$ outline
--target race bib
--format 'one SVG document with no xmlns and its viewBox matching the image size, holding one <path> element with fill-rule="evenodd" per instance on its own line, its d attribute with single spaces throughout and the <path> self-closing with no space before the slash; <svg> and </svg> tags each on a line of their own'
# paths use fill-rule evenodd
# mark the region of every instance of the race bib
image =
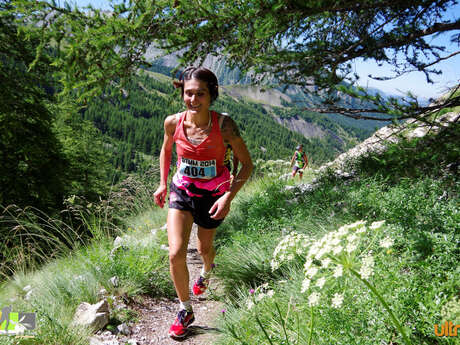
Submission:
<svg viewBox="0 0 460 345">
<path fill-rule="evenodd" d="M 180 174 L 191 178 L 210 179 L 214 178 L 217 174 L 216 165 L 216 160 L 210 160 L 200 161 L 186 158 L 182 157 L 180 163 L 179 170 Z"/>
</svg>

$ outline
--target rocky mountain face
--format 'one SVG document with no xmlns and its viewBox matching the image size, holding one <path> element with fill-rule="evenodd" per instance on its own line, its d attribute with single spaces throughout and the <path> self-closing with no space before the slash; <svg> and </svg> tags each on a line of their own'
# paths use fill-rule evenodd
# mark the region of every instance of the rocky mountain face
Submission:
<svg viewBox="0 0 460 345">
<path fill-rule="evenodd" d="M 286 119 L 282 119 L 274 115 L 275 120 L 280 124 L 291 130 L 299 133 L 303 135 L 307 138 L 322 138 L 326 136 L 326 132 L 320 127 L 312 123 L 310 123 L 301 118 L 297 116 Z"/>
<path fill-rule="evenodd" d="M 275 87 L 266 85 L 266 87 L 251 85 L 249 76 L 243 77 L 238 69 L 232 69 L 227 66 L 225 60 L 220 57 L 208 56 L 204 61 L 203 66 L 213 71 L 218 78 L 222 93 L 239 101 L 248 101 L 262 105 L 269 115 L 279 124 L 290 130 L 301 134 L 306 138 L 325 138 L 329 133 L 315 123 L 306 121 L 300 115 L 301 109 L 305 110 L 309 107 L 314 107 L 321 102 L 321 98 L 316 94 L 305 92 L 305 90 L 297 86 L 291 86 L 285 87 L 281 86 Z M 178 66 L 178 57 L 179 53 L 162 56 L 160 50 L 152 47 L 147 50 L 146 58 L 153 63 L 153 70 L 162 73 L 172 75 L 172 70 Z M 382 126 L 383 124 L 377 121 L 359 120 L 350 119 L 340 115 L 332 114 L 326 115 L 318 115 L 337 123 L 342 126 L 366 131 L 368 136 L 377 128 Z M 286 108 L 299 108 L 299 114 L 291 117 L 286 117 L 282 118 L 277 115 L 277 111 L 273 111 L 273 107 Z M 340 102 L 344 104 L 352 104 L 354 100 L 347 95 L 343 95 Z M 313 91 L 313 87 L 308 91 Z"/>
<path fill-rule="evenodd" d="M 432 126 L 422 122 L 413 119 L 409 120 L 402 124 L 396 125 L 390 125 L 383 127 L 374 133 L 373 135 L 351 149 L 341 154 L 334 160 L 323 165 L 318 172 L 323 172 L 329 169 L 333 169 L 338 177 L 349 177 L 355 175 L 354 164 L 359 158 L 372 153 L 380 153 L 384 152 L 389 144 L 393 143 L 397 143 L 403 139 L 410 140 L 414 138 L 421 138 L 428 134 L 436 134 L 443 128 L 449 127 L 451 124 L 455 124 L 460 118 L 460 111 L 453 111 L 445 114 L 436 119 L 436 125 Z"/>
</svg>

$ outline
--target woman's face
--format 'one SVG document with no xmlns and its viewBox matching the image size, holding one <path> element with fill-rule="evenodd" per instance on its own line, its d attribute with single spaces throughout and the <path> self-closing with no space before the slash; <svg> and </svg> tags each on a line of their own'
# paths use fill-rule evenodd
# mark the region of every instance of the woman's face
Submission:
<svg viewBox="0 0 460 345">
<path fill-rule="evenodd" d="M 209 109 L 211 102 L 211 98 L 209 90 L 206 83 L 203 81 L 195 79 L 191 79 L 184 82 L 184 101 L 187 108 L 191 113 L 207 113 Z"/>
</svg>

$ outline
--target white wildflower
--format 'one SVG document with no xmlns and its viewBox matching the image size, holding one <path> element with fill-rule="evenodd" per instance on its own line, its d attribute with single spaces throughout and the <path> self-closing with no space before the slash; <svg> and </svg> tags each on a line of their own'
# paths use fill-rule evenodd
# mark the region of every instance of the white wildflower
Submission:
<svg viewBox="0 0 460 345">
<path fill-rule="evenodd" d="M 342 252 L 343 248 L 343 247 L 339 245 L 333 248 L 333 254 L 336 255 L 340 254 Z"/>
<path fill-rule="evenodd" d="M 336 231 L 337 236 L 341 237 L 347 234 L 349 230 L 350 229 L 346 226 L 343 226 L 339 228 L 337 232 Z"/>
<path fill-rule="evenodd" d="M 315 257 L 315 259 L 319 260 L 322 257 L 327 253 L 329 252 L 329 248 L 330 247 L 326 246 L 322 248 L 318 251 L 318 252 Z"/>
<path fill-rule="evenodd" d="M 355 243 L 349 243 L 346 248 L 346 252 L 351 253 L 356 250 L 357 246 L 357 244 Z"/>
<path fill-rule="evenodd" d="M 305 293 L 308 289 L 310 285 L 310 279 L 306 278 L 308 279 L 305 279 L 302 283 L 301 293 Z"/>
<path fill-rule="evenodd" d="M 294 255 L 293 254 L 289 254 L 287 257 L 288 262 L 289 261 L 292 261 L 294 259 Z"/>
<path fill-rule="evenodd" d="M 255 300 L 259 302 L 261 300 L 266 296 L 264 293 L 260 293 L 256 295 Z"/>
<path fill-rule="evenodd" d="M 316 267 L 312 267 L 307 270 L 306 275 L 307 277 L 311 278 L 316 275 L 317 271 L 318 273 L 318 268 Z"/>
<path fill-rule="evenodd" d="M 367 279 L 371 276 L 373 272 L 371 267 L 366 266 L 362 266 L 359 273 L 363 279 Z"/>
<path fill-rule="evenodd" d="M 356 234 L 352 234 L 348 236 L 347 239 L 348 242 L 353 242 L 358 239 L 358 236 Z"/>
<path fill-rule="evenodd" d="M 309 296 L 308 301 L 309 306 L 315 306 L 319 304 L 320 294 L 316 292 L 314 292 Z"/>
<path fill-rule="evenodd" d="M 364 226 L 365 226 L 366 222 L 366 221 L 361 220 L 359 221 L 358 221 L 354 223 L 348 225 L 346 226 L 350 229 L 358 229 Z"/>
<path fill-rule="evenodd" d="M 388 236 L 386 237 L 382 240 L 380 242 L 380 246 L 384 248 L 389 248 L 394 244 L 394 240 Z"/>
<path fill-rule="evenodd" d="M 304 265 L 304 270 L 307 271 L 309 270 L 313 262 L 312 259 L 307 259 Z"/>
<path fill-rule="evenodd" d="M 252 299 L 249 299 L 247 303 L 247 306 L 248 310 L 252 309 L 252 308 L 254 305 L 254 303 Z"/>
<path fill-rule="evenodd" d="M 271 263 L 271 267 L 272 271 L 274 271 L 280 267 L 280 263 L 278 261 L 274 260 L 272 260 Z"/>
<path fill-rule="evenodd" d="M 321 289 L 324 285 L 326 281 L 326 278 L 324 277 L 322 277 L 318 279 L 316 285 L 318 287 Z"/>
<path fill-rule="evenodd" d="M 271 296 L 272 298 L 274 294 L 274 290 L 271 290 L 267 291 L 266 295 L 271 298 Z"/>
<path fill-rule="evenodd" d="M 363 226 L 359 228 L 356 230 L 356 233 L 360 234 L 366 232 L 367 230 L 366 226 Z"/>
<path fill-rule="evenodd" d="M 331 240 L 330 244 L 333 246 L 336 246 L 340 244 L 340 238 L 333 238 L 335 239 Z"/>
<path fill-rule="evenodd" d="M 359 272 L 361 276 L 363 279 L 367 279 L 373 274 L 374 260 L 374 259 L 371 254 L 369 254 L 363 258 L 363 263 L 361 267 Z"/>
<path fill-rule="evenodd" d="M 343 267 L 342 265 L 338 265 L 335 269 L 333 275 L 336 278 L 341 277 L 343 274 Z"/>
<path fill-rule="evenodd" d="M 315 243 L 315 244 L 311 246 L 308 254 L 309 257 L 314 257 L 316 255 L 320 248 L 319 249 L 319 244 Z"/>
<path fill-rule="evenodd" d="M 377 221 L 372 223 L 369 228 L 372 230 L 376 230 L 381 228 L 385 222 L 385 220 L 381 220 L 383 221 Z"/>
<path fill-rule="evenodd" d="M 321 265 L 322 267 L 327 268 L 331 262 L 331 259 L 329 258 L 324 258 L 326 259 L 322 260 Z"/>
<path fill-rule="evenodd" d="M 335 293 L 332 299 L 332 307 L 336 308 L 340 308 L 343 302 L 344 298 L 344 296 L 338 293 Z"/>
</svg>

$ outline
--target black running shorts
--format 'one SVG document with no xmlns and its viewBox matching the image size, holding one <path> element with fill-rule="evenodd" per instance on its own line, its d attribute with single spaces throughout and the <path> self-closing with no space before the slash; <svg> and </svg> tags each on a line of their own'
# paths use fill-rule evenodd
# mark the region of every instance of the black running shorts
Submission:
<svg viewBox="0 0 460 345">
<path fill-rule="evenodd" d="M 192 197 L 187 194 L 185 190 L 180 189 L 173 183 L 170 184 L 169 203 L 169 208 L 187 211 L 190 211 L 196 224 L 201 227 L 207 229 L 213 229 L 218 227 L 223 221 L 223 219 L 217 220 L 211 218 L 209 212 L 212 206 L 222 195 L 212 196 L 211 192 L 202 189 L 194 191 L 197 194 L 201 194 L 204 196 L 198 197 L 194 196 Z"/>
</svg>

